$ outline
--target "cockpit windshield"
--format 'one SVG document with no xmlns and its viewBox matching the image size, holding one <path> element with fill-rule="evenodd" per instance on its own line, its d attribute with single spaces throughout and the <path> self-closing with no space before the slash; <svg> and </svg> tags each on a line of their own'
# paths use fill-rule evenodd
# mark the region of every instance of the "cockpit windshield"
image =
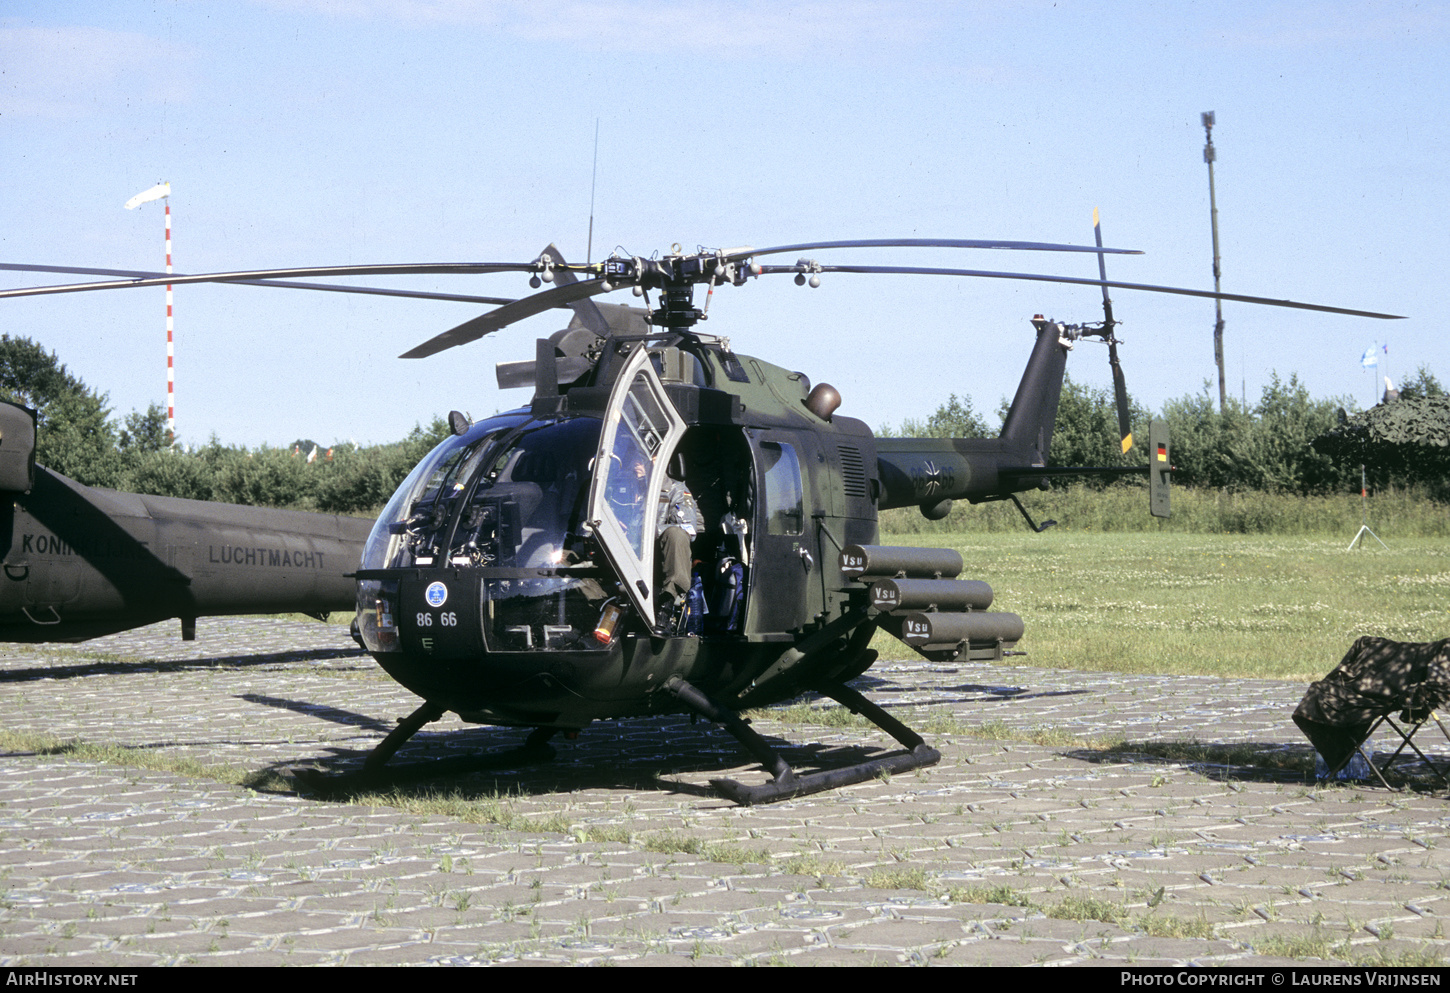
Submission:
<svg viewBox="0 0 1450 993">
<path fill-rule="evenodd" d="M 492 442 L 508 431 L 530 420 L 525 411 L 512 411 L 480 422 L 462 436 L 451 435 L 432 450 L 414 469 L 398 488 L 375 524 L 365 547 L 362 564 L 363 569 L 376 569 L 399 565 L 414 565 L 415 561 L 401 561 L 403 551 L 416 556 L 415 544 L 404 540 L 416 515 L 426 509 L 430 518 L 437 518 L 433 510 L 444 511 L 437 503 L 438 492 L 445 490 L 456 494 L 458 485 Z"/>
<path fill-rule="evenodd" d="M 409 476 L 376 524 L 364 555 L 364 569 L 481 569 L 481 626 L 490 651 L 517 651 L 545 648 L 596 650 L 604 647 L 591 637 L 606 595 L 596 580 L 570 574 L 565 567 L 575 564 L 574 546 L 582 538 L 591 466 L 599 444 L 602 422 L 596 417 L 580 416 L 536 420 L 520 411 L 489 419 L 464 435 L 443 441 Z M 359 627 L 365 642 L 373 651 L 386 651 L 396 644 L 387 634 L 394 621 L 382 607 L 395 601 L 397 579 L 365 580 L 359 583 Z"/>
<path fill-rule="evenodd" d="M 597 418 L 579 417 L 563 420 L 534 422 L 500 440 L 468 465 L 471 475 L 458 485 L 467 494 L 448 550 L 450 565 L 541 567 L 561 565 L 570 539 L 580 535 L 590 461 L 595 453 L 601 426 Z"/>
<path fill-rule="evenodd" d="M 575 547 L 582 539 L 591 461 L 596 454 L 601 428 L 599 418 L 576 417 L 564 420 L 535 422 L 503 439 L 486 453 L 470 486 L 468 501 L 461 509 L 448 554 L 452 564 L 492 567 L 496 571 L 484 573 L 481 621 L 485 642 L 491 651 L 525 651 L 537 649 L 602 650 L 607 646 L 591 637 L 607 595 L 597 579 L 552 572 L 579 562 Z"/>
<path fill-rule="evenodd" d="M 590 651 L 607 649 L 621 609 L 630 605 L 648 625 L 654 625 L 658 499 L 670 486 L 669 465 L 686 429 L 644 347 L 636 345 L 626 353 L 601 416 L 569 412 L 537 418 L 522 410 L 490 419 L 440 444 L 411 474 L 389 504 L 369 539 L 359 585 L 359 632 L 371 651 L 401 651 L 400 631 L 448 627 L 449 633 L 417 634 L 421 650 L 471 650 L 451 635 L 481 629 L 486 652 L 547 650 Z M 478 627 L 440 604 L 462 588 L 479 605 Z M 393 613 L 404 599 L 410 604 L 404 626 Z M 688 553 L 684 554 L 684 587 L 688 587 Z M 416 584 L 427 584 L 428 600 L 418 594 Z"/>
</svg>

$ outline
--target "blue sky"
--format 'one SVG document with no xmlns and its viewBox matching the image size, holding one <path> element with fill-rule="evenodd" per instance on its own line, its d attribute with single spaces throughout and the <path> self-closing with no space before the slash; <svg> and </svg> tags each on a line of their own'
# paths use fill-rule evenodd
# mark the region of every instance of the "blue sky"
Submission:
<svg viewBox="0 0 1450 993">
<path fill-rule="evenodd" d="M 1101 207 L 1107 243 L 1148 253 L 1109 261 L 1110 277 L 1209 289 L 1212 284 L 1202 110 L 1214 110 L 1224 290 L 1407 314 L 1397 323 L 1225 304 L 1230 390 L 1254 400 L 1271 373 L 1299 375 L 1313 393 L 1370 402 L 1373 383 L 1357 361 L 1367 346 L 1386 343 L 1393 377 L 1426 363 L 1450 380 L 1450 354 L 1432 329 L 1446 293 L 1450 5 L 1435 3 L 699 3 L 248 0 L 0 4 L 0 262 L 158 269 L 163 261 L 160 205 L 125 212 L 122 202 L 161 179 L 171 181 L 178 272 L 346 263 L 530 260 L 551 240 L 571 259 L 585 255 L 596 120 L 599 139 L 594 258 L 620 245 L 631 252 L 898 236 L 1091 242 L 1091 210 Z M 495 388 L 493 363 L 523 358 L 568 315 L 543 315 L 472 345 L 420 361 L 397 354 L 479 312 L 478 306 L 234 287 L 176 288 L 178 430 L 184 441 L 283 445 L 294 439 L 386 441 L 453 407 L 483 416 L 527 399 Z M 1101 316 L 1095 289 L 974 280 L 836 275 L 814 291 L 780 278 L 718 291 L 705 330 L 730 337 L 734 347 L 837 385 L 847 413 L 877 425 L 927 415 L 953 391 L 989 412 L 1014 389 L 1032 340 L 1032 313 L 1085 322 Z M 151 289 L 0 302 L 0 330 L 38 339 L 124 413 L 165 399 L 163 290 Z M 1212 302 L 1115 291 L 1129 390 L 1150 408 L 1195 391 L 1213 374 Z M 1091 256 L 882 250 L 820 255 L 820 259 L 1094 275 Z M 504 296 L 528 292 L 523 276 L 393 280 L 392 285 Z M 1068 365 L 1075 379 L 1107 384 L 1106 350 L 1084 343 Z M 57 281 L 4 274 L 3 286 Z"/>
</svg>

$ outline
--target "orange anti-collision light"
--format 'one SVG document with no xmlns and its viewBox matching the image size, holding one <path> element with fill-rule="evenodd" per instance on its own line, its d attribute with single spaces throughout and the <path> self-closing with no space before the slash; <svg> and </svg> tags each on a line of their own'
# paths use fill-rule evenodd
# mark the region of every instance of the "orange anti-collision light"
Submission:
<svg viewBox="0 0 1450 993">
<path fill-rule="evenodd" d="M 612 640 L 615 628 L 623 612 L 620 606 L 615 603 L 610 603 L 605 606 L 597 626 L 593 633 L 594 639 L 601 644 L 609 644 Z"/>
</svg>

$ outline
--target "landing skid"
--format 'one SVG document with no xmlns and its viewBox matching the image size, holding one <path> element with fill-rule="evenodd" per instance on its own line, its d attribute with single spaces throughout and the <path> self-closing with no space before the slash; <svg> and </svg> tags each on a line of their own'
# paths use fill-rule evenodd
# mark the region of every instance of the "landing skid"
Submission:
<svg viewBox="0 0 1450 993">
<path fill-rule="evenodd" d="M 552 760 L 556 752 L 547 742 L 558 730 L 554 728 L 535 728 L 520 748 L 493 755 L 473 755 L 452 757 L 391 767 L 385 765 L 402 745 L 427 724 L 440 719 L 445 711 L 430 703 L 426 703 L 400 722 L 365 758 L 361 771 L 330 773 L 315 769 L 299 769 L 294 772 L 294 779 L 312 791 L 325 794 L 354 792 L 435 778 L 441 776 L 506 768 Z"/>
<path fill-rule="evenodd" d="M 868 781 L 886 774 L 895 774 L 934 764 L 940 760 L 940 753 L 926 744 L 920 736 L 857 692 L 842 684 L 820 687 L 820 691 L 840 703 L 852 712 L 862 715 L 890 734 L 908 750 L 843 768 L 802 775 L 796 774 L 780 755 L 737 713 L 719 706 L 698 689 L 676 675 L 664 684 L 664 688 L 692 710 L 729 731 L 774 778 L 760 786 L 749 786 L 730 779 L 712 779 L 711 784 L 730 800 L 744 806 L 777 801 Z"/>
</svg>

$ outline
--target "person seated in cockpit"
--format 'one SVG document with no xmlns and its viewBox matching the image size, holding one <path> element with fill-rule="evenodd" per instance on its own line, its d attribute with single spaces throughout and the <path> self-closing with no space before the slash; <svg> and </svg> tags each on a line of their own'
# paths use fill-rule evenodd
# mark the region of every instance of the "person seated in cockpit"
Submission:
<svg viewBox="0 0 1450 993">
<path fill-rule="evenodd" d="M 691 493 L 682 478 L 683 474 L 672 464 L 670 468 L 670 483 L 660 493 L 660 508 L 657 528 L 662 572 L 661 592 L 675 598 L 681 597 L 690 589 L 692 564 L 691 541 L 704 530 L 705 522 Z"/>
<path fill-rule="evenodd" d="M 692 582 L 692 559 L 691 542 L 706 526 L 692 494 L 683 480 L 683 472 L 677 457 L 668 467 L 668 484 L 660 491 L 656 533 L 656 543 L 660 580 L 657 590 L 656 628 L 662 632 L 672 632 Z M 633 542 L 638 542 L 644 518 L 644 495 L 650 473 L 648 462 L 639 453 L 628 453 L 608 492 L 608 499 L 621 526 Z"/>
<path fill-rule="evenodd" d="M 626 452 L 621 470 L 611 474 L 606 497 L 618 522 L 631 542 L 639 549 L 638 542 L 643 524 L 645 503 L 644 498 L 649 476 L 649 463 L 639 452 Z"/>
</svg>

